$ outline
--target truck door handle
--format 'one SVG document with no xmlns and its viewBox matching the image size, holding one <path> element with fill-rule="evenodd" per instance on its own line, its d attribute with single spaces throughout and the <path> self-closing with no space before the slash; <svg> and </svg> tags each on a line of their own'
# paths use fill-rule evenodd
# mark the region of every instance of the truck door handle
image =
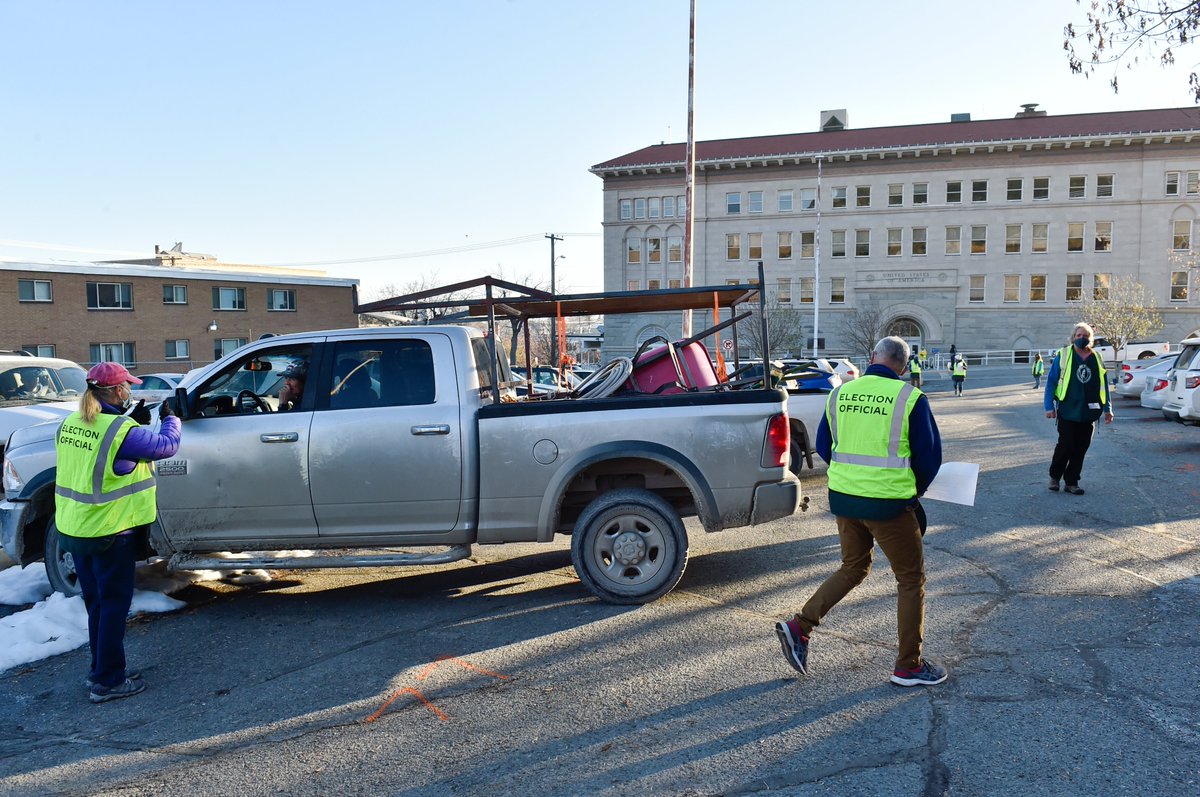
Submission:
<svg viewBox="0 0 1200 797">
<path fill-rule="evenodd" d="M 298 433 L 294 432 L 286 433 L 262 434 L 260 437 L 261 442 L 268 443 L 286 443 L 298 441 Z"/>
<path fill-rule="evenodd" d="M 443 424 L 436 424 L 434 425 L 422 425 L 412 426 L 410 431 L 414 435 L 447 435 L 451 432 L 449 425 Z"/>
</svg>

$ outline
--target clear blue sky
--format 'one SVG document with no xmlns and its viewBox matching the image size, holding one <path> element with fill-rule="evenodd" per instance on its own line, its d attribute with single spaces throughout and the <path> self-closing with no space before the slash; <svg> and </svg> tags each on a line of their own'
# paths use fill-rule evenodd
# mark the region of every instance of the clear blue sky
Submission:
<svg viewBox="0 0 1200 797">
<path fill-rule="evenodd" d="M 436 2 L 209 2 L 197 3 L 0 0 L 0 258 L 90 260 L 151 253 L 155 244 L 217 255 L 229 263 L 312 264 L 334 276 L 362 279 L 365 294 L 425 277 L 448 282 L 494 273 L 513 279 L 548 280 L 549 232 L 562 234 L 559 286 L 578 291 L 601 288 L 601 181 L 587 171 L 591 165 L 649 144 L 685 138 L 688 0 L 440 0 Z M 698 0 L 696 130 L 698 140 L 815 130 L 820 109 L 847 108 L 853 128 L 946 121 L 953 112 L 970 112 L 974 119 L 1010 117 L 1029 101 L 1055 114 L 1189 105 L 1185 67 L 1167 72 L 1152 64 L 1121 75 L 1122 93 L 1112 94 L 1108 70 L 1088 80 L 1069 74 L 1061 47 L 1063 25 L 1084 15 L 1074 0 L 1023 0 L 986 4 L 937 0 L 907 5 L 879 0 L 840 4 L 762 0 Z M 330 263 L 445 250 L 525 238 L 528 243 L 373 262 Z"/>
</svg>

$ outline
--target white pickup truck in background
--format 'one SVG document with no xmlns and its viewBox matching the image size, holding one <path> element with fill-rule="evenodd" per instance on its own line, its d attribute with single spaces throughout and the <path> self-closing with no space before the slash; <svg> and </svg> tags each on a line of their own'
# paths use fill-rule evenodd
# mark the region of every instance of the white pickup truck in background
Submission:
<svg viewBox="0 0 1200 797">
<path fill-rule="evenodd" d="M 1118 350 L 1108 339 L 1099 337 L 1094 340 L 1093 348 L 1100 356 L 1105 364 L 1122 362 L 1128 360 L 1145 360 L 1171 351 L 1172 343 L 1165 341 L 1141 342 L 1132 342 Z"/>
</svg>

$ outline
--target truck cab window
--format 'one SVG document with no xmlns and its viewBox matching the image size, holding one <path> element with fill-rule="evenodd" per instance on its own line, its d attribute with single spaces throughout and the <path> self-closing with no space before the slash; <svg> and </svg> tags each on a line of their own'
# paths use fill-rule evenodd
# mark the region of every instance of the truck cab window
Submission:
<svg viewBox="0 0 1200 797">
<path fill-rule="evenodd" d="M 280 411 L 279 397 L 286 385 L 285 374 L 300 372 L 304 373 L 312 357 L 312 345 L 304 344 L 257 351 L 238 358 L 226 366 L 197 389 L 192 409 L 194 416 L 215 417 Z M 304 379 L 298 381 L 303 393 L 287 402 L 294 409 L 311 406 L 311 391 L 304 389 Z"/>
<path fill-rule="evenodd" d="M 334 348 L 334 366 L 331 383 L 327 387 L 331 409 L 344 409 L 431 404 L 436 400 L 433 355 L 428 342 L 416 339 L 397 340 L 349 341 L 337 343 Z"/>
</svg>

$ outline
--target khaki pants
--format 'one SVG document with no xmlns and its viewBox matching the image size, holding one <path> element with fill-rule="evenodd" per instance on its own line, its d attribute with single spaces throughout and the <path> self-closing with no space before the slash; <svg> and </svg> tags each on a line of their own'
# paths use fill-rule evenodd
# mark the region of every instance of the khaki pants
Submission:
<svg viewBox="0 0 1200 797">
<path fill-rule="evenodd" d="M 881 521 L 836 517 L 842 557 L 842 566 L 825 580 L 804 606 L 797 619 L 806 636 L 837 603 L 866 578 L 871 568 L 874 543 L 878 543 L 886 557 L 897 581 L 897 618 L 899 649 L 895 664 L 896 669 L 914 669 L 920 664 L 923 635 L 925 577 L 922 539 L 914 511 L 910 508 L 893 518 Z"/>
</svg>

